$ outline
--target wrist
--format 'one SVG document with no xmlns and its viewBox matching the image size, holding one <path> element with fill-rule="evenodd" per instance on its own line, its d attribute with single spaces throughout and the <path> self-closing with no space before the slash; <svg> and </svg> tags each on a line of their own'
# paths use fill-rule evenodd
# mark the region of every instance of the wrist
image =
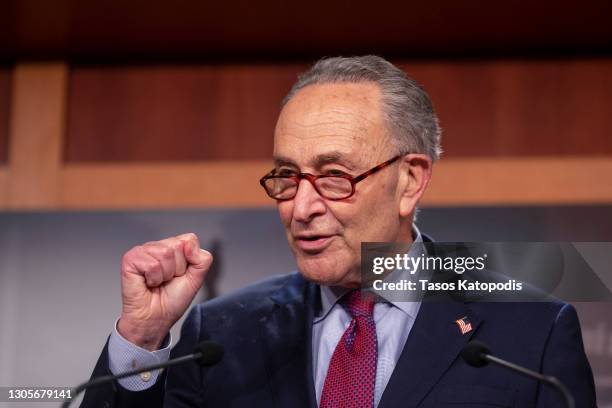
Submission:
<svg viewBox="0 0 612 408">
<path fill-rule="evenodd" d="M 155 351 L 160 349 L 164 339 L 165 339 L 168 334 L 169 330 L 159 330 L 159 325 L 151 326 L 133 323 L 128 319 L 122 316 L 117 323 L 117 331 L 121 337 L 133 344 L 148 351 Z"/>
</svg>

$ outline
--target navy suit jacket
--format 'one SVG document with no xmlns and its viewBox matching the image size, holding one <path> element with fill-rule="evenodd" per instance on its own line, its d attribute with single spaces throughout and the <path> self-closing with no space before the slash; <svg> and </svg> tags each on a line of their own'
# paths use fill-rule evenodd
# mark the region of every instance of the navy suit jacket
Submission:
<svg viewBox="0 0 612 408">
<path fill-rule="evenodd" d="M 584 351 L 578 319 L 574 307 L 561 302 L 521 303 L 468 303 L 450 300 L 446 302 L 424 302 L 380 402 L 379 408 L 404 407 L 531 407 L 546 408 L 563 406 L 562 400 L 554 390 L 533 380 L 499 367 L 489 366 L 481 368 L 470 367 L 460 358 L 460 351 L 469 340 L 478 339 L 490 346 L 495 355 L 535 370 L 556 376 L 566 384 L 576 398 L 576 407 L 596 407 L 592 373 Z M 181 338 L 171 354 L 175 357 L 193 352 L 195 345 L 208 338 L 223 345 L 225 352 L 223 360 L 214 367 L 200 368 L 194 363 L 173 367 L 164 372 L 152 388 L 141 392 L 129 392 L 116 383 L 88 390 L 81 407 L 100 407 L 317 407 L 313 379 L 311 334 L 313 317 L 320 306 L 319 288 L 296 273 L 269 279 L 228 295 L 194 306 L 182 327 Z M 106 346 L 91 377 L 109 374 Z M 465 335 L 461 334 L 455 321 L 465 316 L 472 322 L 473 330 Z"/>
</svg>

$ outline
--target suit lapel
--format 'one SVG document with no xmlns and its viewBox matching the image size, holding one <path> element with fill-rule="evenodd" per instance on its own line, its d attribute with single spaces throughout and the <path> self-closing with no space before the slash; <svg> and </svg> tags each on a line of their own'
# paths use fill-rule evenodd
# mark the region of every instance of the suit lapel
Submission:
<svg viewBox="0 0 612 408">
<path fill-rule="evenodd" d="M 395 407 L 399 406 L 408 407 L 417 407 L 431 389 L 450 366 L 481 323 L 480 318 L 461 302 L 449 301 L 424 302 L 421 306 L 419 313 L 379 404 L 379 408 Z M 455 322 L 466 316 L 473 330 L 463 336 Z"/>
<path fill-rule="evenodd" d="M 318 288 L 313 284 L 306 282 L 300 275 L 295 275 L 278 291 L 271 297 L 272 303 L 267 315 L 262 319 L 261 334 L 265 348 L 266 371 L 276 407 L 294 406 L 316 407 L 312 365 L 312 323 L 317 301 Z M 303 405 L 296 405 L 301 401 Z"/>
</svg>

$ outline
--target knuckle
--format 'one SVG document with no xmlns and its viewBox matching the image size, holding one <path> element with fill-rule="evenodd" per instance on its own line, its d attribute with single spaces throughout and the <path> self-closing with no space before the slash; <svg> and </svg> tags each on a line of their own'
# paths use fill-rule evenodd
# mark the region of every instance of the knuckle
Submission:
<svg viewBox="0 0 612 408">
<path fill-rule="evenodd" d="M 137 254 L 141 249 L 143 247 L 139 246 L 135 246 L 131 248 L 126 252 L 124 254 L 124 258 L 130 258 Z"/>
<path fill-rule="evenodd" d="M 141 264 L 142 270 L 143 273 L 147 276 L 154 275 L 157 271 L 158 273 L 158 267 L 159 263 L 154 261 L 146 261 Z"/>
<path fill-rule="evenodd" d="M 184 241 L 193 241 L 198 242 L 198 237 L 195 233 L 191 232 L 180 235 L 178 238 Z"/>
<path fill-rule="evenodd" d="M 144 275 L 147 280 L 148 281 L 152 282 L 156 282 L 161 281 L 161 277 L 160 273 L 153 268 L 149 268 L 151 269 L 147 269 L 144 271 Z"/>
<path fill-rule="evenodd" d="M 121 262 L 122 269 L 133 269 L 134 262 L 138 259 L 141 246 L 137 246 L 132 248 L 125 253 L 124 253 L 122 257 Z"/>
<path fill-rule="evenodd" d="M 173 237 L 166 239 L 163 241 L 165 246 L 171 251 L 174 253 L 178 248 L 180 248 L 182 241 L 176 237 Z"/>
<path fill-rule="evenodd" d="M 174 256 L 174 250 L 171 246 L 167 245 L 165 245 L 160 248 L 160 255 L 165 259 L 172 259 Z"/>
<path fill-rule="evenodd" d="M 152 271 L 154 273 L 158 272 L 162 272 L 162 265 L 160 261 L 156 259 L 148 264 L 148 269 Z"/>
<path fill-rule="evenodd" d="M 128 252 L 124 254 L 123 255 L 121 260 L 121 264 L 123 268 L 127 267 L 130 263 L 131 258 L 129 252 Z"/>
</svg>

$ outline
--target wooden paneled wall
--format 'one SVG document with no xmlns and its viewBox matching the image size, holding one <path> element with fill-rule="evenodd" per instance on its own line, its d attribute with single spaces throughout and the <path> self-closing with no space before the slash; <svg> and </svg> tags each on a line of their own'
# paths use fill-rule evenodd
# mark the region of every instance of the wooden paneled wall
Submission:
<svg viewBox="0 0 612 408">
<path fill-rule="evenodd" d="M 429 92 L 440 117 L 446 136 L 442 141 L 448 157 L 497 156 L 612 155 L 612 58 L 591 60 L 533 60 L 477 61 L 450 63 L 434 63 L 402 64 L 403 68 L 414 76 Z"/>
<path fill-rule="evenodd" d="M 305 66 L 295 65 L 264 65 L 246 66 L 225 66 L 89 68 L 73 67 L 70 74 L 66 158 L 68 162 L 146 161 L 153 160 L 267 159 L 271 153 L 273 129 L 282 98 Z M 612 105 L 612 59 L 587 60 L 429 62 L 401 63 L 402 67 L 429 91 L 444 128 L 445 157 L 468 157 L 612 154 L 612 116 L 609 112 Z"/>
<path fill-rule="evenodd" d="M 232 160 L 255 159 L 267 159 L 271 153 L 272 131 L 280 109 L 280 102 L 301 70 L 302 66 L 248 65 L 217 66 L 89 68 L 73 67 L 70 72 L 67 138 L 66 143 L 66 161 L 73 162 L 205 160 L 214 159 Z"/>
<path fill-rule="evenodd" d="M 81 209 L 273 206 L 256 181 L 269 169 L 273 127 L 284 95 L 305 65 L 291 64 L 148 66 L 71 66 L 61 63 L 22 63 L 6 74 L 10 87 L 10 133 L 6 165 L 0 164 L 0 209 Z M 428 90 L 438 111 L 444 131 L 445 157 L 437 165 L 423 205 L 507 205 L 612 203 L 612 114 L 612 58 L 568 60 L 398 61 L 402 67 Z"/>
</svg>

